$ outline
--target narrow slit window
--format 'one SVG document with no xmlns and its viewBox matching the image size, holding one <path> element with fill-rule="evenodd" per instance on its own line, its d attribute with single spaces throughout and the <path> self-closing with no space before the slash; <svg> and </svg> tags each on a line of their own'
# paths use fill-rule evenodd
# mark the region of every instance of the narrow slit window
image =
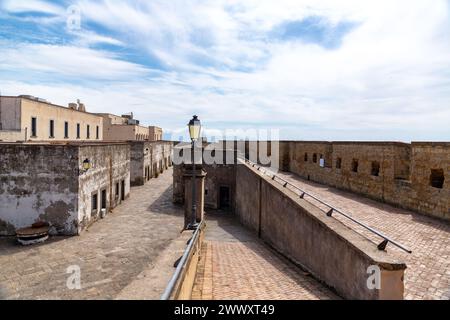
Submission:
<svg viewBox="0 0 450 320">
<path fill-rule="evenodd" d="M 357 173 L 358 171 L 359 165 L 359 161 L 357 159 L 353 159 L 352 164 L 352 172 Z"/>
<path fill-rule="evenodd" d="M 342 160 L 341 158 L 337 158 L 336 161 L 336 169 L 341 169 L 342 167 Z"/>
<path fill-rule="evenodd" d="M 34 116 L 31 120 L 31 136 L 33 137 L 37 137 L 37 118 L 35 117 Z"/>
<path fill-rule="evenodd" d="M 54 132 L 54 128 L 55 122 L 54 120 L 50 120 L 49 127 L 49 136 L 50 138 L 54 138 L 55 137 Z"/>
<path fill-rule="evenodd" d="M 92 200 L 92 212 L 96 213 L 97 211 L 98 213 L 98 195 L 96 192 L 94 195 L 93 193 Z"/>
<path fill-rule="evenodd" d="M 70 123 L 66 122 L 64 124 L 64 138 L 67 139 L 69 138 L 69 124 Z"/>
</svg>

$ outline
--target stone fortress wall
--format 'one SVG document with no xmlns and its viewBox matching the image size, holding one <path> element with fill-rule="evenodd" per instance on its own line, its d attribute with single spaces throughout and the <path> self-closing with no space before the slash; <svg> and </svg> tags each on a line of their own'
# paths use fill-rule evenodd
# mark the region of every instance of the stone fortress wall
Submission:
<svg viewBox="0 0 450 320">
<path fill-rule="evenodd" d="M 279 164 L 282 171 L 292 172 L 306 179 L 323 184 L 364 195 L 370 198 L 424 214 L 450 221 L 450 143 L 442 142 L 414 142 L 410 144 L 393 142 L 325 142 L 303 141 L 280 141 L 279 146 Z M 248 146 L 245 153 L 248 157 Z"/>
<path fill-rule="evenodd" d="M 446 220 L 450 220 L 450 142 L 412 142 L 411 144 L 395 142 L 339 142 L 307 141 L 253 142 L 222 141 L 216 144 L 216 148 L 221 149 L 228 148 L 240 149 L 247 159 L 259 153 L 276 156 L 280 170 L 294 173 L 308 180 L 366 196 L 375 200 L 387 203 L 427 215 Z M 231 184 L 233 191 L 231 202 L 234 206 L 234 182 L 230 180 L 230 176 L 235 176 L 229 170 L 230 165 L 210 165 L 204 164 L 204 168 L 210 177 L 218 175 L 226 180 L 223 184 Z M 182 187 L 175 171 L 175 184 L 174 197 L 176 202 L 182 202 Z M 207 178 L 208 196 L 217 194 L 217 183 L 212 183 L 213 179 Z M 271 148 L 278 148 L 278 156 Z M 216 202 L 213 198 L 211 202 Z"/>
</svg>

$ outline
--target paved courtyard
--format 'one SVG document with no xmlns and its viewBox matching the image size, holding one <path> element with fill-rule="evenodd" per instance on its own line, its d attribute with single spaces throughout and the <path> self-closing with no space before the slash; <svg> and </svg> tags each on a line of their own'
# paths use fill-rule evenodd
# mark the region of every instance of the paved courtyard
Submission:
<svg viewBox="0 0 450 320">
<path fill-rule="evenodd" d="M 192 298 L 196 300 L 233 300 L 237 299 L 248 300 L 306 300 L 329 299 L 339 299 L 336 295 L 309 275 L 298 268 L 281 256 L 267 247 L 264 243 L 251 233 L 243 228 L 229 213 L 219 213 L 208 214 L 206 220 L 207 226 L 205 240 L 202 250 L 202 256 L 197 271 L 197 275 Z"/>
<path fill-rule="evenodd" d="M 387 250 L 400 256 L 406 263 L 408 267 L 405 274 L 405 299 L 437 299 L 450 300 L 450 224 L 445 222 L 406 210 L 401 209 L 366 198 L 358 195 L 304 180 L 298 176 L 291 173 L 280 173 L 279 175 L 283 178 L 343 211 L 348 213 L 362 222 L 376 229 L 412 250 L 412 254 L 405 253 L 391 244 L 387 245 Z M 333 216 L 376 243 L 381 242 L 380 238 L 343 217 L 336 214 Z M 322 206 L 311 198 L 304 197 L 309 201 L 326 210 L 327 208 Z"/>
<path fill-rule="evenodd" d="M 57 237 L 41 245 L 29 247 L 23 247 L 16 244 L 14 238 L 0 238 L 0 299 L 123 299 L 132 298 L 129 288 L 139 288 L 139 281 L 145 282 L 147 289 L 134 296 L 141 299 L 158 299 L 163 291 L 174 271 L 173 262 L 181 256 L 187 242 L 180 234 L 183 223 L 183 210 L 172 205 L 172 170 L 168 170 L 157 179 L 153 179 L 145 186 L 132 189 L 131 197 L 104 219 L 92 225 L 90 229 L 78 237 L 61 238 Z M 81 269 L 81 290 L 68 290 L 66 283 L 68 278 L 67 267 L 78 265 Z"/>
</svg>

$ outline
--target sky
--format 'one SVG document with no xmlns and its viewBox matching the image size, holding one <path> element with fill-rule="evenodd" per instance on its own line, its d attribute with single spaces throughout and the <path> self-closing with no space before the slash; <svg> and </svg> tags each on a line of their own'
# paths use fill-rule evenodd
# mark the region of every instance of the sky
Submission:
<svg viewBox="0 0 450 320">
<path fill-rule="evenodd" d="M 0 0 L 0 94 L 5 95 L 33 95 L 64 106 L 81 98 L 89 112 L 107 112 L 117 114 L 132 112 L 143 124 L 163 126 L 168 139 L 186 133 L 186 125 L 195 113 L 202 121 L 206 136 L 235 131 L 274 130 L 281 140 L 330 140 L 450 141 L 450 0 L 364 0 L 190 0 L 155 0 L 139 1 L 99 0 L 59 1 L 29 0 Z"/>
</svg>

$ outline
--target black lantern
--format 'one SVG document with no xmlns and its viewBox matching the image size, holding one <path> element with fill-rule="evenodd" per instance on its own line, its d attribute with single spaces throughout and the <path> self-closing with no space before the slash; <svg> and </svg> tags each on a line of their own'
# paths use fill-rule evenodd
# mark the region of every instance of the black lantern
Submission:
<svg viewBox="0 0 450 320">
<path fill-rule="evenodd" d="M 190 137 L 192 141 L 196 141 L 200 138 L 201 130 L 201 123 L 199 119 L 198 120 L 198 116 L 194 115 L 192 120 L 188 123 Z"/>
<path fill-rule="evenodd" d="M 89 159 L 85 159 L 83 162 L 83 166 L 82 166 L 84 171 L 87 171 L 91 169 L 92 167 L 92 165 Z"/>
</svg>

